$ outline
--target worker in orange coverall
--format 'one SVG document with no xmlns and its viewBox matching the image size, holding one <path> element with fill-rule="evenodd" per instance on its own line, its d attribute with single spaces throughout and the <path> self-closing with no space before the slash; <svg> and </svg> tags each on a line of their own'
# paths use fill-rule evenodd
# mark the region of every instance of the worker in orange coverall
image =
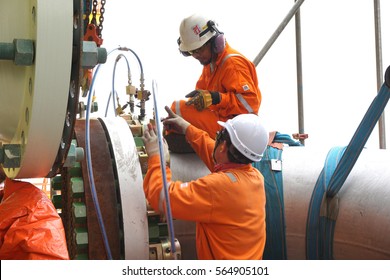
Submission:
<svg viewBox="0 0 390 280">
<path fill-rule="evenodd" d="M 180 36 L 178 40 L 179 48 L 180 52 L 185 56 L 191 56 L 199 61 L 204 67 L 201 75 L 196 84 L 195 90 L 185 96 L 191 99 L 174 101 L 170 108 L 176 113 L 195 126 L 204 130 L 209 133 L 210 137 L 214 138 L 217 131 L 221 128 L 217 122 L 218 120 L 225 121 L 239 114 L 252 113 L 258 114 L 262 98 L 258 83 L 257 73 L 254 64 L 243 55 L 229 46 L 225 39 L 224 34 L 217 29 L 215 22 L 201 15 L 195 14 L 182 20 L 180 27 Z M 170 144 L 170 138 L 166 139 Z"/>
<path fill-rule="evenodd" d="M 0 259 L 5 260 L 54 260 L 68 260 L 69 256 L 66 243 L 65 233 L 61 219 L 52 203 L 45 193 L 30 183 L 7 178 L 2 167 L 0 165 L 0 183 L 5 180 L 4 189 L 0 191 Z"/>
<path fill-rule="evenodd" d="M 196 221 L 196 243 L 198 260 L 217 259 L 241 260 L 248 259 L 258 260 L 262 258 L 266 239 L 265 216 L 265 205 L 266 201 L 263 175 L 250 163 L 260 160 L 268 142 L 268 133 L 263 126 L 259 117 L 254 114 L 242 114 L 225 122 L 218 122 L 223 128 L 219 131 L 215 140 L 211 139 L 207 133 L 199 129 L 174 113 L 166 106 L 168 117 L 163 120 L 164 125 L 178 133 L 184 134 L 187 140 L 212 173 L 191 182 L 171 181 L 171 171 L 167 164 L 166 170 L 172 216 L 177 219 Z M 155 211 L 165 214 L 166 209 L 163 185 L 163 177 L 161 172 L 158 139 L 156 135 L 156 129 L 149 124 L 144 133 L 143 139 L 148 157 L 148 170 L 144 180 L 144 189 L 147 200 Z M 164 153 L 168 153 L 166 145 Z"/>
</svg>

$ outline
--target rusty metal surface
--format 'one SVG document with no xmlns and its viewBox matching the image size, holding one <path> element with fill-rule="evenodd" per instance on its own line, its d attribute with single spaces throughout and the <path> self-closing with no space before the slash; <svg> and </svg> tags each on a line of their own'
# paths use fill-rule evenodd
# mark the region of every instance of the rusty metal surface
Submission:
<svg viewBox="0 0 390 280">
<path fill-rule="evenodd" d="M 104 130 L 98 120 L 90 120 L 91 144 L 90 142 L 92 164 L 96 190 L 107 235 L 110 246 L 113 259 L 123 259 L 121 250 L 122 244 L 121 234 L 122 230 L 119 221 L 117 196 L 116 191 L 116 179 L 113 169 L 110 151 Z M 91 190 L 88 178 L 87 164 L 84 158 L 81 164 L 85 190 L 85 201 L 87 209 L 88 241 L 88 249 L 89 259 L 107 259 L 102 236 L 92 198 Z M 85 148 L 85 120 L 76 120 L 75 134 L 79 147 Z"/>
</svg>

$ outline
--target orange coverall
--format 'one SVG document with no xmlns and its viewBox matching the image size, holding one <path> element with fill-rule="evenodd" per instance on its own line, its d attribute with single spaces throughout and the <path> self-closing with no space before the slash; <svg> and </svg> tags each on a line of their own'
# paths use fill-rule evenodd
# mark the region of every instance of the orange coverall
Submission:
<svg viewBox="0 0 390 280">
<path fill-rule="evenodd" d="M 45 193 L 30 183 L 6 178 L 4 192 L 0 197 L 3 196 L 0 205 L 0 259 L 26 260 L 30 259 L 41 260 L 63 259 L 68 261 L 69 257 L 66 242 L 65 233 L 61 219 L 52 203 Z"/>
<path fill-rule="evenodd" d="M 264 179 L 261 173 L 250 164 L 232 164 L 219 166 L 217 171 L 196 180 L 188 182 L 171 181 L 171 171 L 167 166 L 167 176 L 172 216 L 177 219 L 196 221 L 196 243 L 198 259 L 226 259 L 231 260 L 262 259 L 266 239 L 265 216 L 265 201 Z M 144 190 L 148 201 L 155 210 L 164 213 L 165 207 L 165 202 L 163 186 L 163 180 L 160 168 L 160 160 L 157 154 L 148 159 L 148 170 L 144 180 Z M 214 163 L 212 157 L 214 142 L 205 132 L 190 124 L 186 132 L 186 138 L 210 170 L 214 171 Z"/>
<path fill-rule="evenodd" d="M 186 100 L 182 100 L 174 101 L 171 107 L 173 111 L 195 126 L 204 130 L 209 133 L 210 137 L 214 138 L 216 133 L 221 127 L 217 124 L 217 120 L 225 121 L 239 114 L 248 113 L 258 113 L 262 98 L 258 83 L 257 73 L 254 64 L 241 54 L 232 48 L 226 43 L 225 49 L 219 54 L 215 64 L 211 63 L 203 67 L 203 71 L 196 85 L 196 89 L 221 92 L 221 103 L 210 106 L 202 111 L 197 111 L 193 105 L 185 105 Z"/>
</svg>

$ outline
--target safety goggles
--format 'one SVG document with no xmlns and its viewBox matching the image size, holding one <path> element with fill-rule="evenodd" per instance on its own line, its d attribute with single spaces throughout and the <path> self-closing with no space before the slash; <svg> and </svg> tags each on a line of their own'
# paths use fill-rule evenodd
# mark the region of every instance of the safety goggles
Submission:
<svg viewBox="0 0 390 280">
<path fill-rule="evenodd" d="M 194 50 L 189 51 L 187 52 L 191 55 L 198 54 L 204 51 L 205 47 L 210 43 L 208 42 L 207 42 L 199 48 Z"/>
</svg>

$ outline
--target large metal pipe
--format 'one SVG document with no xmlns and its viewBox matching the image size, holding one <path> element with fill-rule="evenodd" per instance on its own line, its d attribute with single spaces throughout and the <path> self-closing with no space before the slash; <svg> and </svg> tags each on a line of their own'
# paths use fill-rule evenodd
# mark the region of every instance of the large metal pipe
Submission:
<svg viewBox="0 0 390 280">
<path fill-rule="evenodd" d="M 372 150 L 364 149 L 354 167 L 339 193 L 339 213 L 336 222 L 333 244 L 334 259 L 390 259 L 390 239 L 388 238 L 390 226 L 390 208 L 388 202 L 390 196 L 389 179 L 390 153 L 377 149 Z M 306 225 L 308 209 L 313 189 L 323 166 L 328 150 L 323 150 L 291 147 L 283 150 L 283 169 L 287 250 L 288 259 L 305 259 Z"/>
<path fill-rule="evenodd" d="M 388 202 L 390 198 L 390 154 L 387 150 L 373 149 L 375 150 L 364 149 L 344 185 L 339 192 L 339 214 L 336 222 L 333 246 L 334 259 L 390 259 L 390 206 Z M 287 259 L 306 259 L 306 223 L 311 196 L 318 177 L 323 167 L 328 150 L 321 150 L 304 147 L 285 147 L 282 154 L 283 166 L 283 179 L 287 250 Z M 171 154 L 171 168 L 176 180 L 188 181 L 205 175 L 209 173 L 208 169 L 204 167 L 198 157 L 178 154 Z M 183 243 L 193 244 L 195 237 L 195 231 L 190 239 L 189 227 L 183 221 L 179 228 L 175 228 L 176 234 L 186 236 L 186 242 L 181 242 L 183 247 L 192 248 Z"/>
</svg>

